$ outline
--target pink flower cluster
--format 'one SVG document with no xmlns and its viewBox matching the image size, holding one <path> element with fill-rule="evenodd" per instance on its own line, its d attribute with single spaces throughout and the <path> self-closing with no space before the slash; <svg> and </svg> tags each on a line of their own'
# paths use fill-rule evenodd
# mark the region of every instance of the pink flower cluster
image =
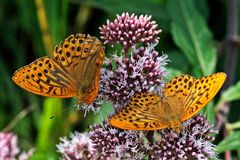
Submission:
<svg viewBox="0 0 240 160">
<path fill-rule="evenodd" d="M 12 133 L 8 133 L 0 132 L 0 160 L 11 160 L 15 159 L 22 160 L 26 160 L 30 158 L 28 157 L 31 157 L 34 150 L 32 149 L 28 150 L 30 151 L 20 153 L 20 150 L 17 144 L 18 143 L 18 139 L 17 136 Z"/>
<path fill-rule="evenodd" d="M 0 159 L 11 160 L 11 159 L 19 154 L 20 150 L 17 145 L 17 137 L 11 133 L 0 133 Z"/>
<path fill-rule="evenodd" d="M 59 152 L 62 154 L 62 159 L 65 160 L 78 160 L 93 159 L 96 155 L 96 150 L 93 145 L 93 144 L 90 139 L 88 134 L 83 134 L 76 132 L 73 134 L 71 134 L 69 139 L 65 138 L 60 138 L 61 143 L 57 145 L 58 151 Z"/>
<path fill-rule="evenodd" d="M 215 139 L 213 135 L 218 132 L 212 128 L 214 127 L 208 122 L 204 116 L 199 115 L 191 119 L 190 119 L 182 124 L 184 128 L 178 136 L 176 133 L 170 132 L 167 130 L 159 131 L 162 138 L 149 145 L 149 150 L 151 157 L 149 157 L 153 160 L 176 159 L 186 160 L 191 159 L 195 159 L 206 160 L 210 158 L 215 160 L 217 157 L 215 147 L 211 142 Z"/>
<path fill-rule="evenodd" d="M 161 32 L 161 30 L 156 28 L 159 26 L 155 23 L 157 22 L 151 20 L 151 16 L 145 15 L 144 17 L 143 15 L 139 16 L 139 17 L 134 14 L 129 15 L 129 13 L 122 13 L 122 15 L 117 15 L 117 18 L 112 22 L 108 20 L 106 25 L 103 25 L 100 29 L 100 33 L 104 36 L 100 37 L 105 40 L 104 44 L 109 44 L 113 46 L 118 43 L 121 44 L 125 52 L 127 52 L 129 48 L 137 44 L 138 43 L 156 43 L 160 40 L 159 35 Z"/>
<path fill-rule="evenodd" d="M 114 70 L 112 68 L 111 62 L 107 63 L 107 68 L 102 69 L 102 74 L 100 82 L 100 95 L 106 97 L 107 101 L 111 102 L 115 108 L 115 109 L 119 109 L 127 105 L 132 96 L 136 93 L 145 92 L 153 90 L 157 90 L 157 88 L 161 88 L 164 85 L 163 78 L 167 73 L 165 66 L 168 62 L 167 55 L 159 56 L 158 52 L 154 50 L 154 45 L 151 45 L 147 47 L 141 47 L 137 49 L 134 48 L 132 52 L 130 57 L 123 57 L 114 55 L 112 60 L 116 62 L 116 66 Z"/>
</svg>

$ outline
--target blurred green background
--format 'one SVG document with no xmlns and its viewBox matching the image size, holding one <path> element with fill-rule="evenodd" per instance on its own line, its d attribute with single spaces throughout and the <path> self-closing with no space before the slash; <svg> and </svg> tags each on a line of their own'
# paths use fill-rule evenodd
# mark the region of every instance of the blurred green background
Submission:
<svg viewBox="0 0 240 160">
<path fill-rule="evenodd" d="M 0 127 L 2 131 L 14 131 L 19 137 L 19 144 L 22 149 L 26 149 L 34 147 L 36 151 L 32 159 L 57 159 L 58 156 L 55 145 L 59 142 L 59 136 L 68 136 L 70 132 L 77 130 L 80 132 L 86 131 L 89 124 L 96 123 L 100 123 L 100 118 L 90 114 L 83 120 L 83 112 L 76 112 L 74 108 L 63 112 L 66 108 L 73 108 L 74 104 L 74 99 L 57 99 L 38 96 L 21 89 L 12 82 L 11 77 L 12 73 L 17 69 L 31 62 L 37 58 L 46 55 L 51 56 L 54 46 L 71 34 L 78 33 L 86 33 L 100 37 L 100 35 L 98 27 L 106 23 L 106 19 L 113 20 L 117 14 L 124 12 L 134 13 L 138 15 L 143 14 L 152 15 L 152 20 L 156 21 L 158 25 L 163 31 L 160 36 L 161 38 L 157 48 L 160 54 L 162 53 L 168 54 L 170 60 L 168 67 L 171 72 L 171 76 L 182 73 L 197 76 L 207 75 L 219 71 L 225 71 L 228 75 L 228 79 L 222 91 L 208 107 L 204 111 L 211 122 L 215 122 L 216 126 L 220 131 L 215 142 L 218 151 L 223 159 L 230 156 L 236 159 L 240 159 L 240 105 L 239 101 L 240 97 L 239 51 L 240 41 L 238 36 L 239 28 L 239 13 L 240 2 L 237 0 L 218 0 L 214 1 L 200 0 L 130 0 L 128 1 L 120 0 L 17 0 L 13 1 L 5 0 L 0 0 L 0 7 L 0 94 Z M 107 48 L 106 54 L 110 57 L 112 49 Z M 49 118 L 54 115 L 53 119 Z M 223 119 L 219 120 L 222 115 Z"/>
</svg>

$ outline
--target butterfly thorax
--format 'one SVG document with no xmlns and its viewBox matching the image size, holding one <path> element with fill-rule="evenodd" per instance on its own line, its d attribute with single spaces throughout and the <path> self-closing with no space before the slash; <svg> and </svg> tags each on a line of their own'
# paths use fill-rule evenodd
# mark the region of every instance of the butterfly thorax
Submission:
<svg viewBox="0 0 240 160">
<path fill-rule="evenodd" d="M 98 93 L 99 84 L 98 83 L 99 78 L 97 77 L 96 77 L 94 82 L 95 84 L 93 86 L 95 87 L 90 87 L 93 85 L 92 84 L 88 82 L 90 81 L 83 81 L 83 82 L 79 87 L 77 96 L 77 100 L 78 102 L 76 103 L 81 104 L 83 101 L 86 104 L 91 104 L 94 100 Z"/>
<path fill-rule="evenodd" d="M 164 116 L 163 116 L 168 123 L 169 128 L 172 128 L 176 133 L 180 133 L 181 127 L 181 121 L 180 117 L 181 111 L 180 111 L 178 106 L 176 105 L 178 104 L 173 104 L 165 101 L 163 106 L 164 112 Z"/>
</svg>

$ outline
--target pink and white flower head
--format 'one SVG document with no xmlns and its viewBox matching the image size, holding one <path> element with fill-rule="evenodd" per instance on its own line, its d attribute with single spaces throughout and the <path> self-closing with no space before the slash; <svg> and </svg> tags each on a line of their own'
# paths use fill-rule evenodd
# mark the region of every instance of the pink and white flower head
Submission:
<svg viewBox="0 0 240 160">
<path fill-rule="evenodd" d="M 5 133 L 1 132 L 0 135 L 0 159 L 3 160 L 11 160 L 15 157 L 20 153 L 20 150 L 17 145 L 17 136 L 12 133 Z"/>
<path fill-rule="evenodd" d="M 70 139 L 65 138 L 67 137 L 61 138 L 60 139 L 61 143 L 57 145 L 58 151 L 59 152 L 62 154 L 62 159 L 65 160 L 81 160 L 90 159 L 94 159 L 95 155 L 96 155 L 96 151 L 93 147 L 93 144 L 88 134 L 80 133 L 76 132 L 70 135 Z"/>
<path fill-rule="evenodd" d="M 103 68 L 101 71 L 100 90 L 99 94 L 106 97 L 106 100 L 112 103 L 115 109 L 126 106 L 131 98 L 135 93 L 146 92 L 157 88 L 161 88 L 164 84 L 163 78 L 167 75 L 167 71 L 165 67 L 168 61 L 167 55 L 159 56 L 157 51 L 153 50 L 155 45 L 151 45 L 147 47 L 141 47 L 137 49 L 133 48 L 131 52 L 131 57 L 126 57 L 114 55 L 112 60 L 116 62 L 115 70 L 113 69 L 109 59 L 107 62 L 107 68 Z"/>
<path fill-rule="evenodd" d="M 99 158 L 101 160 L 116 160 L 120 159 L 133 160 L 143 160 L 145 156 L 144 157 L 144 153 L 145 149 L 144 148 L 143 135 L 139 134 L 139 132 L 131 131 L 125 131 L 113 128 L 106 122 L 103 122 L 103 126 L 97 124 L 90 127 L 91 130 L 89 134 L 94 146 L 98 152 Z"/>
<path fill-rule="evenodd" d="M 1 132 L 0 133 L 0 160 L 12 160 L 16 159 L 21 160 L 25 160 L 29 159 L 32 155 L 34 151 L 34 149 L 30 149 L 29 151 L 20 153 L 20 150 L 18 146 L 18 140 L 17 136 L 10 132 L 9 133 Z"/>
<path fill-rule="evenodd" d="M 160 40 L 159 35 L 160 34 L 162 30 L 158 29 L 158 24 L 157 26 L 156 22 L 151 20 L 151 16 L 145 15 L 146 16 L 141 15 L 138 17 L 137 15 L 133 14 L 129 15 L 129 13 L 122 13 L 121 15 L 117 15 L 117 18 L 112 22 L 108 20 L 107 19 L 107 24 L 100 27 L 99 28 L 102 35 L 102 37 L 101 38 L 105 40 L 104 44 L 108 44 L 112 46 L 113 46 L 118 43 L 122 46 L 124 51 L 127 52 L 129 48 L 130 48 L 138 43 L 143 43 L 147 44 L 152 43 L 156 43 Z"/>
<path fill-rule="evenodd" d="M 218 131 L 214 130 L 212 125 L 207 121 L 205 117 L 201 115 L 198 115 L 193 118 L 183 123 L 183 128 L 180 134 L 178 136 L 176 133 L 170 132 L 167 130 L 158 131 L 161 133 L 161 139 L 149 144 L 149 148 L 150 158 L 152 160 L 178 159 L 184 160 L 193 159 L 204 160 L 213 159 L 217 159 L 217 155 L 216 153 L 215 146 L 210 142 L 215 139 L 214 136 Z"/>
</svg>

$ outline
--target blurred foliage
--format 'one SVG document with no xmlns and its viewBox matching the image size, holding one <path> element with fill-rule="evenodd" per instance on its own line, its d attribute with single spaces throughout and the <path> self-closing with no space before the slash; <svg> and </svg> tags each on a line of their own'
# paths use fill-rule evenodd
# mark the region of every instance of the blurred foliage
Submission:
<svg viewBox="0 0 240 160">
<path fill-rule="evenodd" d="M 170 71 L 172 71 L 171 76 L 184 73 L 196 76 L 207 75 L 219 71 L 224 71 L 226 53 L 217 53 L 219 45 L 225 41 L 226 29 L 226 6 L 229 1 L 183 0 L 133 0 L 129 1 L 115 0 L 36 0 L 14 1 L 0 0 L 0 7 L 0 46 L 0 72 L 1 76 L 0 83 L 0 127 L 3 129 L 10 124 L 19 113 L 29 107 L 33 109 L 31 113 L 15 123 L 16 125 L 11 129 L 19 135 L 20 142 L 20 146 L 25 149 L 35 147 L 36 151 L 32 159 L 57 159 L 56 147 L 55 146 L 59 141 L 59 137 L 67 135 L 72 131 L 85 131 L 88 125 L 95 123 L 101 123 L 101 117 L 90 113 L 84 121 L 83 119 L 83 113 L 68 109 L 67 112 L 62 112 L 67 108 L 72 108 L 75 102 L 69 99 L 65 100 L 42 97 L 34 95 L 23 90 L 16 86 L 11 80 L 12 73 L 17 69 L 31 62 L 37 58 L 46 55 L 51 56 L 53 48 L 57 44 L 67 36 L 74 33 L 88 33 L 99 37 L 99 32 L 98 27 L 106 23 L 107 19 L 113 20 L 116 14 L 120 14 L 124 12 L 134 13 L 138 15 L 143 14 L 147 14 L 152 15 L 152 19 L 156 21 L 159 26 L 163 31 L 160 42 L 157 48 L 160 53 L 163 52 L 169 55 L 170 62 L 168 66 Z M 240 123 L 240 105 L 239 101 L 240 97 L 240 87 L 239 74 L 235 73 L 236 77 L 233 85 L 221 93 L 221 96 L 216 98 L 204 111 L 209 119 L 213 122 L 217 113 L 219 108 L 226 103 L 230 104 L 230 111 L 226 118 L 225 124 L 230 136 L 225 137 L 221 129 L 216 142 L 218 152 L 223 153 L 228 150 L 235 151 L 232 155 L 236 160 L 240 154 L 239 131 L 240 125 L 230 126 Z M 106 118 L 106 111 L 110 106 L 104 104 L 104 115 Z M 108 48 L 105 54 L 110 55 L 113 51 Z M 231 122 L 227 121 L 231 116 Z M 240 67 L 239 62 L 236 67 Z"/>
</svg>

